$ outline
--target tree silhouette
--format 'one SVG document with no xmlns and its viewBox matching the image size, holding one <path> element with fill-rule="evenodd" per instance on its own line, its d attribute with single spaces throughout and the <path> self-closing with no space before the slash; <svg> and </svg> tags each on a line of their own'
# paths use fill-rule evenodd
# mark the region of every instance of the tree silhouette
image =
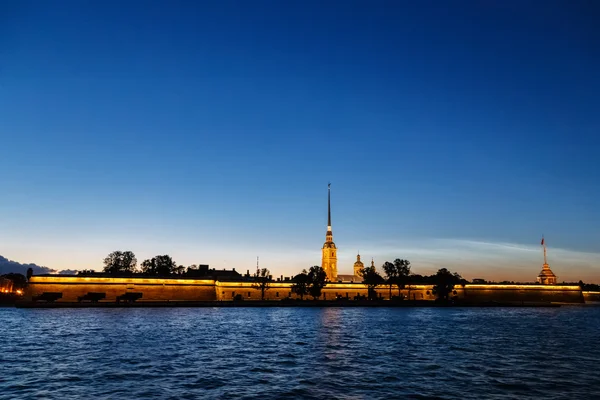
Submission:
<svg viewBox="0 0 600 400">
<path fill-rule="evenodd" d="M 178 275 L 183 275 L 185 272 L 186 271 L 186 267 L 182 265 L 180 265 L 175 268 L 174 273 L 176 273 Z"/>
<path fill-rule="evenodd" d="M 399 280 L 398 271 L 395 264 L 390 262 L 385 261 L 382 267 L 386 275 L 386 282 L 389 287 L 389 298 L 392 299 L 392 290 L 393 286 L 397 285 Z"/>
<path fill-rule="evenodd" d="M 30 279 L 33 275 L 33 270 L 31 267 L 27 269 L 26 276 L 28 282 Z"/>
<path fill-rule="evenodd" d="M 269 270 L 265 268 L 261 268 L 263 269 L 258 270 L 254 277 L 254 282 L 252 285 L 253 288 L 261 291 L 261 300 L 264 300 L 265 296 L 265 292 L 270 289 L 270 285 L 271 279 Z"/>
<path fill-rule="evenodd" d="M 318 266 L 311 266 L 308 272 L 308 277 L 309 285 L 308 289 L 309 293 L 315 300 L 321 296 L 322 290 L 327 284 L 327 275 L 325 271 L 322 267 Z"/>
<path fill-rule="evenodd" d="M 300 274 L 296 275 L 293 279 L 293 284 L 291 287 L 291 291 L 300 297 L 302 301 L 304 296 L 309 294 L 310 279 L 308 274 L 305 268 Z"/>
<path fill-rule="evenodd" d="M 384 283 L 385 281 L 383 277 L 377 272 L 374 266 L 363 267 L 359 272 L 363 279 L 362 283 L 366 285 L 368 289 L 368 296 L 369 300 L 373 300 L 377 298 L 376 291 L 376 287 Z"/>
<path fill-rule="evenodd" d="M 397 276 L 396 285 L 398 286 L 399 294 L 400 296 L 402 289 L 408 286 L 408 298 L 410 301 L 410 276 L 411 270 L 410 261 L 402 259 L 396 259 L 393 263 L 397 272 Z"/>
<path fill-rule="evenodd" d="M 142 262 L 141 267 L 142 273 L 150 275 L 167 276 L 175 272 L 177 268 L 176 264 L 169 255 L 158 255 L 150 259 L 148 259 Z"/>
<path fill-rule="evenodd" d="M 452 274 L 450 271 L 445 268 L 441 268 L 433 277 L 434 281 L 433 293 L 437 296 L 438 301 L 449 301 L 450 295 L 453 290 L 455 285 L 460 283 L 464 279 L 457 273 Z"/>
<path fill-rule="evenodd" d="M 124 274 L 129 274 L 135 272 L 135 268 L 137 264 L 137 260 L 133 252 L 129 251 L 114 251 L 107 256 L 104 260 L 104 272 L 115 275 Z"/>
</svg>

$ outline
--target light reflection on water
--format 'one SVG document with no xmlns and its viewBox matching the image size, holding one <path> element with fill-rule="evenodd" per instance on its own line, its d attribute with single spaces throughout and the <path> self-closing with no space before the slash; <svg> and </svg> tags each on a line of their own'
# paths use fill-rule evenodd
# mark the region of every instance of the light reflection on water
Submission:
<svg viewBox="0 0 600 400">
<path fill-rule="evenodd" d="M 600 307 L 573 307 L 529 309 L 509 308 L 404 308 L 400 309 L 366 308 L 293 308 L 53 309 L 40 310 L 0 309 L 0 399 L 68 398 L 190 398 L 340 398 L 345 399 L 370 398 L 594 398 L 600 389 L 600 374 L 597 368 L 600 350 L 596 344 L 600 333 Z"/>
</svg>

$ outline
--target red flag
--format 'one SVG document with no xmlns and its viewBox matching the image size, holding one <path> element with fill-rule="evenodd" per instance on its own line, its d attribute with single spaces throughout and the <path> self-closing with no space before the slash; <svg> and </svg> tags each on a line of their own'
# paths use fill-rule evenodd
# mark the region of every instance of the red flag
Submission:
<svg viewBox="0 0 600 400">
<path fill-rule="evenodd" d="M 542 238 L 541 243 L 542 247 L 544 244 L 544 238 Z"/>
</svg>

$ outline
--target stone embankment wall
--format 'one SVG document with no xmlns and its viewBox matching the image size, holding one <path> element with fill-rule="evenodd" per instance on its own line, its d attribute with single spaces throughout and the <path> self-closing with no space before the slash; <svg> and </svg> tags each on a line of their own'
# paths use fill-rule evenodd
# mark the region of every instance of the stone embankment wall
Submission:
<svg viewBox="0 0 600 400">
<path fill-rule="evenodd" d="M 544 302 L 567 303 L 584 303 L 584 298 L 580 286 L 542 285 L 512 285 L 490 284 L 468 284 L 463 287 L 459 285 L 456 289 L 459 297 L 468 300 L 476 302 L 485 302 L 489 301 L 504 302 Z"/>
<path fill-rule="evenodd" d="M 586 302 L 600 302 L 600 292 L 590 291 L 584 291 L 583 294 L 584 298 Z"/>
<path fill-rule="evenodd" d="M 76 302 L 80 296 L 84 296 L 89 293 L 105 293 L 106 297 L 102 301 L 116 301 L 117 297 L 127 293 L 142 293 L 141 301 L 203 301 L 216 300 L 214 280 L 178 279 L 123 278 L 40 276 L 35 276 L 31 278 L 25 294 L 25 300 L 29 301 L 34 297 L 50 292 L 57 293 L 62 293 L 62 297 L 56 301 L 65 302 Z"/>
<path fill-rule="evenodd" d="M 137 301 L 232 301 L 238 294 L 245 300 L 261 300 L 261 291 L 252 286 L 252 282 L 226 282 L 210 280 L 166 278 L 124 278 L 55 276 L 32 276 L 25 294 L 25 300 L 30 301 L 35 297 L 47 293 L 61 293 L 62 297 L 56 302 L 77 302 L 79 298 L 90 293 L 104 293 L 106 297 L 100 301 L 115 302 L 117 297 L 129 293 L 141 293 L 142 297 Z M 586 299 L 600 301 L 600 293 L 584 295 L 578 286 L 522 285 L 482 285 L 469 284 L 455 287 L 456 297 L 475 302 L 495 301 L 500 302 L 543 302 L 582 303 Z M 340 297 L 352 300 L 357 296 L 367 296 L 367 287 L 360 283 L 330 283 L 324 289 L 321 299 L 332 300 Z M 265 292 L 264 300 L 281 300 L 287 298 L 297 299 L 299 297 L 291 292 L 292 282 L 272 282 Z M 410 290 L 406 288 L 400 291 L 404 297 L 414 300 L 435 300 L 432 285 L 411 285 Z M 381 298 L 389 299 L 390 293 L 389 286 L 380 286 L 376 291 Z M 397 287 L 392 287 L 392 296 L 398 296 L 399 292 Z"/>
<path fill-rule="evenodd" d="M 229 300 L 233 300 L 236 295 L 241 295 L 244 300 L 260 300 L 262 295 L 260 290 L 254 288 L 250 282 L 216 282 L 217 299 L 225 301 Z M 330 283 L 323 289 L 321 299 L 328 300 L 334 300 L 339 297 L 346 298 L 352 300 L 358 296 L 362 296 L 367 297 L 368 293 L 367 287 L 361 283 Z M 280 300 L 286 298 L 296 299 L 300 297 L 291 292 L 292 283 L 288 282 L 273 282 L 263 296 L 265 300 Z M 423 285 L 412 285 L 410 293 L 410 298 L 420 300 L 435 300 L 435 296 L 432 293 L 431 286 Z M 389 299 L 389 287 L 385 287 L 381 286 L 376 289 L 378 296 L 384 299 Z M 399 296 L 398 287 L 392 288 L 392 296 Z M 408 299 L 408 290 L 406 288 L 400 292 Z M 305 296 L 305 299 L 310 299 L 310 296 Z"/>
</svg>

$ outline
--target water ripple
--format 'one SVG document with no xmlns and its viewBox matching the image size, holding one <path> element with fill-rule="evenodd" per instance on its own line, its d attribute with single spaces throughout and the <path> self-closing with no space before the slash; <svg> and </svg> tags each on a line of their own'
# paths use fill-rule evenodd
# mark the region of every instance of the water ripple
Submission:
<svg viewBox="0 0 600 400">
<path fill-rule="evenodd" d="M 600 384 L 600 374 L 597 368 L 600 350 L 596 343 L 600 325 L 600 307 L 583 306 L 554 309 L 336 309 L 332 308 L 232 309 L 54 309 L 42 310 L 0 309 L 0 399 L 77 399 L 81 398 L 220 399 L 386 399 L 393 398 L 426 399 L 595 398 Z"/>
</svg>

